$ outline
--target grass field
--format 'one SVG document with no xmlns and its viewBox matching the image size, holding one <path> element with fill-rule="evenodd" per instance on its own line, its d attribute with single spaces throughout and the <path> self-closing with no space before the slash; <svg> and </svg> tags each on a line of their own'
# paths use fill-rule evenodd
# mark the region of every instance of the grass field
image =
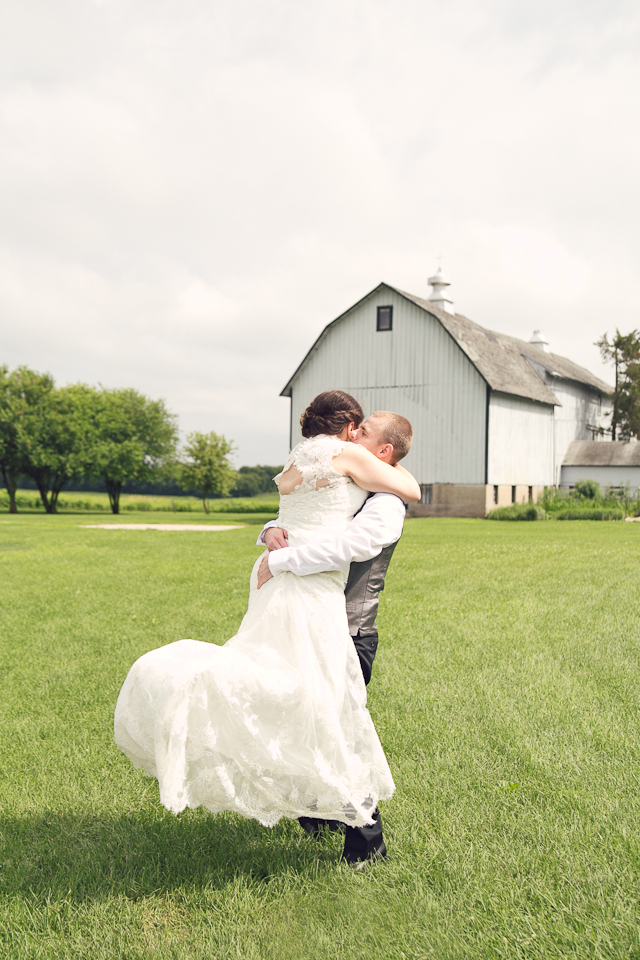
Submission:
<svg viewBox="0 0 640 960">
<path fill-rule="evenodd" d="M 121 513 L 136 512 L 150 512 L 205 513 L 202 500 L 195 497 L 135 494 L 122 494 L 120 500 L 120 509 Z M 208 501 L 208 508 L 213 515 L 221 512 L 248 513 L 271 511 L 277 514 L 278 504 L 278 495 L 276 489 L 268 494 L 261 494 L 254 497 L 213 499 Z M 105 492 L 77 491 L 68 491 L 62 490 L 57 505 L 59 513 L 96 512 L 111 513 L 108 496 Z M 16 502 L 19 513 L 45 513 L 40 494 L 34 490 L 16 490 Z M 0 488 L 0 511 L 9 509 L 9 497 L 5 489 Z"/>
<path fill-rule="evenodd" d="M 498 523 L 470 520 L 410 520 L 391 566 L 379 618 L 381 641 L 368 701 L 398 786 L 383 812 L 390 859 L 361 875 L 337 865 L 341 839 L 334 834 L 315 844 L 291 821 L 269 830 L 233 815 L 214 817 L 199 809 L 173 817 L 158 805 L 156 784 L 135 771 L 112 742 L 112 713 L 119 688 L 133 659 L 152 647 L 186 636 L 220 643 L 234 633 L 245 609 L 249 568 L 258 554 L 255 525 L 220 533 L 124 532 L 83 529 L 94 517 L 1 516 L 0 521 L 1 618 L 0 957 L 7 958 L 286 960 L 395 960 L 401 958 L 640 958 L 639 524 L 580 523 Z M 149 521 L 149 515 L 127 514 L 126 521 Z"/>
</svg>

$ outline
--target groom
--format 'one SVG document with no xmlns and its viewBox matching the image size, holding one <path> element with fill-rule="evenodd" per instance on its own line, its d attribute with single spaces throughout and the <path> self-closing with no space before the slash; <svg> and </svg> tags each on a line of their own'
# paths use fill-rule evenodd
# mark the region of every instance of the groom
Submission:
<svg viewBox="0 0 640 960">
<path fill-rule="evenodd" d="M 265 543 L 269 551 L 259 567 L 258 589 L 274 576 L 286 571 L 301 576 L 338 569 L 348 574 L 345 592 L 349 628 L 360 662 L 365 683 L 369 682 L 378 643 L 376 620 L 379 597 L 392 554 L 402 533 L 405 511 L 403 502 L 393 494 L 379 493 L 370 495 L 342 535 L 335 535 L 298 547 L 289 547 L 287 530 L 277 527 L 277 521 L 267 523 L 258 540 L 259 545 Z M 355 440 L 384 462 L 394 465 L 408 453 L 413 439 L 413 432 L 409 421 L 401 415 L 386 411 L 378 411 L 365 420 L 356 432 Z M 381 817 L 376 807 L 372 825 L 361 827 L 346 827 L 342 859 L 359 870 L 372 860 L 386 856 Z M 322 821 L 302 816 L 298 822 L 310 834 L 317 837 Z M 337 826 L 337 822 L 329 821 L 330 826 Z"/>
</svg>

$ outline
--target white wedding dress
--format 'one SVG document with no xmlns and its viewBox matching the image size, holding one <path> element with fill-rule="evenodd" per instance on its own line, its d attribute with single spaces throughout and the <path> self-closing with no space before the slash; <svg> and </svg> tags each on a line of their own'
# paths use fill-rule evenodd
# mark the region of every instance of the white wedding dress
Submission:
<svg viewBox="0 0 640 960">
<path fill-rule="evenodd" d="M 258 559 L 251 573 L 249 607 L 237 634 L 222 646 L 185 638 L 145 654 L 132 666 L 117 700 L 114 725 L 116 743 L 135 765 L 158 780 L 162 805 L 175 813 L 202 805 L 214 813 L 231 810 L 271 827 L 283 817 L 311 816 L 342 821 L 352 826 L 366 825 L 379 801 L 392 796 L 394 783 L 366 704 L 366 691 L 356 651 L 349 635 L 344 596 L 344 576 L 338 571 L 299 577 L 284 571 L 257 590 Z M 345 445 L 334 437 L 322 436 L 303 441 L 292 451 L 284 469 L 295 463 L 303 478 L 301 485 L 280 499 L 279 524 L 288 530 L 291 547 L 330 533 L 340 533 L 362 504 L 367 494 L 333 468 L 332 460 Z"/>
</svg>

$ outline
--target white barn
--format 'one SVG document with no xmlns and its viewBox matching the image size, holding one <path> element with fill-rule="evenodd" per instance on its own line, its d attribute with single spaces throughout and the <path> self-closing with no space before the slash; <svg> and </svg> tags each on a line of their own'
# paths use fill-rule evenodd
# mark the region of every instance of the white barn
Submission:
<svg viewBox="0 0 640 960">
<path fill-rule="evenodd" d="M 453 311 L 447 291 L 449 284 L 440 271 L 428 281 L 434 287 L 430 299 L 419 298 L 383 283 L 326 326 L 280 394 L 291 398 L 290 445 L 300 440 L 299 423 L 301 414 L 314 395 L 329 388 L 342 388 L 358 398 L 367 415 L 378 409 L 394 410 L 409 418 L 414 428 L 414 447 L 405 462 L 423 487 L 422 503 L 411 508 L 412 515 L 482 516 L 495 505 L 536 500 L 543 487 L 560 485 L 560 468 L 571 441 L 598 439 L 610 413 L 609 386 L 588 371 L 569 360 L 550 353 L 538 330 L 530 343 L 485 329 Z"/>
</svg>

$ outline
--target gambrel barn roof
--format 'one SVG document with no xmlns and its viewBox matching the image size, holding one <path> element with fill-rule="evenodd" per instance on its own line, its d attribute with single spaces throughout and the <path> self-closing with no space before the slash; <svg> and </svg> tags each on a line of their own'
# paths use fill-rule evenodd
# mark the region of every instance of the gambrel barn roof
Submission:
<svg viewBox="0 0 640 960">
<path fill-rule="evenodd" d="M 282 391 L 280 396 L 291 396 L 293 382 L 333 327 L 346 318 L 353 310 L 379 291 L 389 290 L 414 304 L 437 320 L 457 344 L 493 391 L 509 394 L 548 404 L 559 405 L 558 399 L 544 376 L 557 377 L 585 385 L 597 392 L 606 395 L 611 393 L 612 388 L 587 370 L 567 359 L 550 353 L 535 345 L 510 336 L 488 330 L 459 314 L 450 314 L 429 301 L 382 283 L 324 329 Z"/>
</svg>

